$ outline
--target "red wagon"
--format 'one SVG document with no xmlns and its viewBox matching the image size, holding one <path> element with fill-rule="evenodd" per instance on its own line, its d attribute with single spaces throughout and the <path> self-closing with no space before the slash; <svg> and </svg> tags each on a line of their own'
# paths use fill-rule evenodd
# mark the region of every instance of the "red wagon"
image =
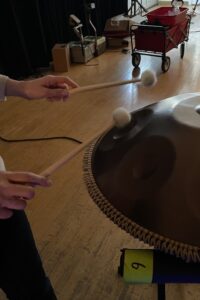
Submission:
<svg viewBox="0 0 200 300">
<path fill-rule="evenodd" d="M 162 62 L 161 67 L 163 72 L 169 71 L 170 63 L 170 57 L 166 56 L 167 52 L 174 48 L 178 48 L 180 44 L 180 57 L 183 58 L 185 49 L 185 41 L 188 41 L 190 21 L 191 17 L 187 13 L 187 8 L 179 8 L 178 12 L 174 12 L 174 8 L 170 7 L 162 7 L 147 14 L 148 21 L 143 24 L 136 25 L 132 25 L 130 30 L 131 34 L 132 58 L 132 63 L 134 67 L 138 67 L 140 63 L 141 59 L 141 55 L 147 55 L 158 56 L 162 58 Z"/>
</svg>

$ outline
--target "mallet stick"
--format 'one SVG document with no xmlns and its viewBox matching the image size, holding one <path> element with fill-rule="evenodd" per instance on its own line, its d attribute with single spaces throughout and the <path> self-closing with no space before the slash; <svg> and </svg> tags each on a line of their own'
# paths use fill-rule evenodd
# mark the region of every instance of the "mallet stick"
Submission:
<svg viewBox="0 0 200 300">
<path fill-rule="evenodd" d="M 78 146 L 72 151 L 64 156 L 59 160 L 54 163 L 41 173 L 42 176 L 48 177 L 50 176 L 63 166 L 66 164 L 78 154 L 85 148 L 94 140 L 100 136 L 105 132 L 112 128 L 113 124 L 109 126 L 108 126 L 103 130 L 100 131 L 102 132 L 99 132 L 92 137 L 87 140 Z"/>
<path fill-rule="evenodd" d="M 133 83 L 141 82 L 141 80 L 140 78 L 138 79 L 124 80 L 118 81 L 114 81 L 105 83 L 101 83 L 97 84 L 84 86 L 82 87 L 74 88 L 70 90 L 69 91 L 70 94 L 75 94 L 81 92 L 94 90 L 104 88 L 115 86 L 123 85 Z"/>
<path fill-rule="evenodd" d="M 125 108 L 121 107 L 119 107 L 113 111 L 113 123 L 112 121 L 110 125 L 107 125 L 104 129 L 97 133 L 91 138 L 90 138 L 80 145 L 74 150 L 67 154 L 59 160 L 53 164 L 40 174 L 47 177 L 48 177 L 54 173 L 57 170 L 67 163 L 79 153 L 86 147 L 94 140 L 108 131 L 114 126 L 118 128 L 123 128 L 129 124 L 132 118 L 130 112 L 128 112 Z"/>
</svg>

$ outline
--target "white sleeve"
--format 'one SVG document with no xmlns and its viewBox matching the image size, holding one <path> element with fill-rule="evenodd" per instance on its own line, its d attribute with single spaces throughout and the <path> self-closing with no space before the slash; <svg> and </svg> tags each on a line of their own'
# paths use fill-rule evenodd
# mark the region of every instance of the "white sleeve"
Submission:
<svg viewBox="0 0 200 300">
<path fill-rule="evenodd" d="M 5 170 L 5 165 L 2 157 L 0 155 L 0 171 L 5 171 L 6 169 Z"/>
<path fill-rule="evenodd" d="M 5 101 L 6 99 L 5 90 L 6 84 L 8 77 L 4 75 L 0 75 L 0 101 Z"/>
</svg>

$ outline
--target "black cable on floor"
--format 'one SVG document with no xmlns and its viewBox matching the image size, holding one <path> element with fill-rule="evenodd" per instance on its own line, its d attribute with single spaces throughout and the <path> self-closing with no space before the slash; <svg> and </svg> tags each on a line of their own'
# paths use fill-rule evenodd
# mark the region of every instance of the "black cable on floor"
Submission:
<svg viewBox="0 0 200 300">
<path fill-rule="evenodd" d="M 79 140 L 71 137 L 61 136 L 49 137 L 37 138 L 33 138 L 17 139 L 7 139 L 1 136 L 0 135 L 0 140 L 4 141 L 5 142 L 11 143 L 22 142 L 29 142 L 40 141 L 49 140 L 60 139 L 64 139 L 72 141 L 77 143 L 79 144 L 83 143 Z"/>
</svg>

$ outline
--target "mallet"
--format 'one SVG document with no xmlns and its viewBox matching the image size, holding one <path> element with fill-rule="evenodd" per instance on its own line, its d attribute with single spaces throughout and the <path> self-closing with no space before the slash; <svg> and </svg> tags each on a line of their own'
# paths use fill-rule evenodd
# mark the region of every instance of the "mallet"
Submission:
<svg viewBox="0 0 200 300">
<path fill-rule="evenodd" d="M 95 90 L 105 88 L 122 85 L 134 83 L 140 83 L 144 86 L 148 86 L 149 87 L 155 85 L 155 84 L 157 81 L 155 73 L 149 70 L 147 70 L 143 72 L 140 78 L 127 80 L 115 81 L 104 83 L 95 84 L 93 85 L 89 85 L 72 89 L 68 92 L 71 94 L 74 94 L 82 92 L 87 91 Z"/>
<path fill-rule="evenodd" d="M 105 128 L 83 143 L 74 150 L 71 152 L 67 154 L 62 158 L 53 164 L 41 173 L 41 175 L 48 177 L 50 176 L 56 171 L 60 168 L 67 163 L 78 154 L 85 148 L 93 141 L 100 136 L 106 132 L 114 126 L 120 129 L 126 127 L 131 121 L 131 115 L 125 108 L 121 107 L 116 109 L 113 113 L 113 121 L 111 125 Z M 124 84 L 130 83 L 141 82 L 144 86 L 148 86 L 148 87 L 152 86 L 156 83 L 157 79 L 155 73 L 149 70 L 145 70 L 142 74 L 140 79 L 136 80 L 120 81 L 101 84 L 93 85 L 72 89 L 71 92 L 74 91 L 73 93 L 84 91 L 94 90 L 96 89 Z"/>
</svg>

